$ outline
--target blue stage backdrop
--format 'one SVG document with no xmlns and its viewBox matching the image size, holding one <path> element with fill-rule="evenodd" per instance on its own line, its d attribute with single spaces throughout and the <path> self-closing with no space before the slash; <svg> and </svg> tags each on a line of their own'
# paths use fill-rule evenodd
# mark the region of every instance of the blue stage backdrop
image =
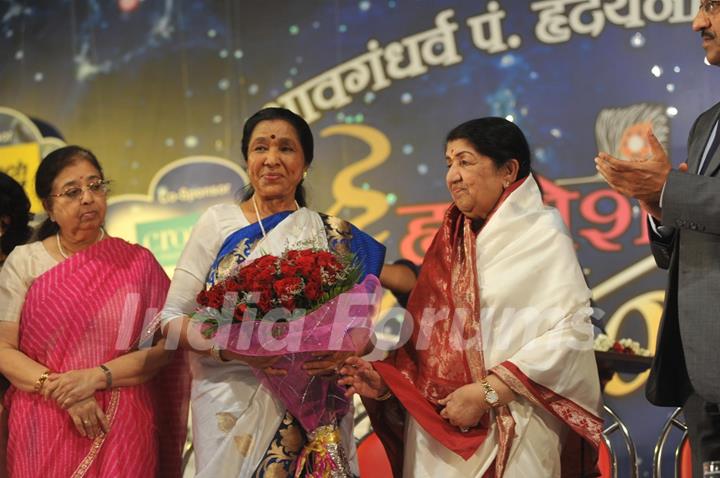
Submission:
<svg viewBox="0 0 720 478">
<path fill-rule="evenodd" d="M 636 204 L 611 191 L 595 173 L 593 159 L 599 149 L 630 159 L 647 154 L 644 133 L 651 125 L 677 164 L 684 160 L 686 136 L 694 118 L 717 100 L 717 73 L 705 64 L 699 38 L 689 27 L 700 2 L 684 0 L 432 0 L 261 0 L 63 0 L 44 2 L 6 0 L 0 6 L 0 166 L 31 188 L 39 156 L 63 142 L 82 144 L 96 152 L 114 184 L 107 224 L 110 232 L 149 246 L 170 272 L 195 218 L 211 203 L 230 200 L 246 182 L 240 146 L 242 124 L 253 112 L 270 103 L 290 107 L 310 121 L 316 137 L 316 157 L 307 180 L 311 207 L 345 217 L 387 244 L 389 260 L 404 257 L 419 263 L 450 199 L 444 183 L 443 137 L 452 126 L 471 118 L 492 115 L 509 118 L 525 130 L 532 148 L 535 171 L 542 177 L 547 202 L 560 210 L 576 241 L 578 254 L 611 338 L 630 337 L 653 350 L 666 276 L 655 268 L 649 252 L 644 216 Z M 646 376 L 616 376 L 606 387 L 606 401 L 627 424 L 639 450 L 641 477 L 650 475 L 653 445 L 670 410 L 649 406 L 642 394 Z"/>
</svg>

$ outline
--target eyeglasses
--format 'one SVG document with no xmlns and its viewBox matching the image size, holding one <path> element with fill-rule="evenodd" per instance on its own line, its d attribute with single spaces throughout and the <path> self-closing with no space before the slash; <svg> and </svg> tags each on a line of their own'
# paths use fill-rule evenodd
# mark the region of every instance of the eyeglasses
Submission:
<svg viewBox="0 0 720 478">
<path fill-rule="evenodd" d="M 720 7 L 720 0 L 706 0 L 701 2 L 699 8 L 702 11 L 706 14 L 710 15 L 714 14 L 718 12 L 718 7 Z"/>
<path fill-rule="evenodd" d="M 85 191 L 89 191 L 94 195 L 105 195 L 109 190 L 109 185 L 110 181 L 104 180 L 93 182 L 84 187 L 71 187 L 60 193 L 56 194 L 50 194 L 51 197 L 61 197 L 72 201 L 80 199 Z"/>
</svg>

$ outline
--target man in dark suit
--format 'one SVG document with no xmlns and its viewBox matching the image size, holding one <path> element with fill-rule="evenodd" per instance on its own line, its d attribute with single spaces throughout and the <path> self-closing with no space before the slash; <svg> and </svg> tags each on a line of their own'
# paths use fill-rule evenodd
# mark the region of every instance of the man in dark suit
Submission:
<svg viewBox="0 0 720 478">
<path fill-rule="evenodd" d="M 647 137 L 653 156 L 647 160 L 622 161 L 601 152 L 595 160 L 598 170 L 612 187 L 620 193 L 636 198 L 650 215 L 651 249 L 659 267 L 669 270 L 669 280 L 654 362 L 646 389 L 647 398 L 653 403 L 662 406 L 683 406 L 693 455 L 694 476 L 702 477 L 703 462 L 720 460 L 720 286 L 720 157 L 720 126 L 720 102 L 698 117 L 690 130 L 687 161 L 674 171 L 665 152 L 650 130 Z M 720 0 L 703 0 L 692 25 L 693 30 L 700 33 L 708 62 L 720 67 Z"/>
</svg>

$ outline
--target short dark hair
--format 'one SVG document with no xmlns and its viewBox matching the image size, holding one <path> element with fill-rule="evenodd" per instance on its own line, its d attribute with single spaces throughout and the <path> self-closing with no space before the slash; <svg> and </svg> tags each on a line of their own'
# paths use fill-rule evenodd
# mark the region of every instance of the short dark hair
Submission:
<svg viewBox="0 0 720 478">
<path fill-rule="evenodd" d="M 451 141 L 461 139 L 469 141 L 477 152 L 492 159 L 496 167 L 499 168 L 515 158 L 519 164 L 518 179 L 523 179 L 532 173 L 530 148 L 527 141 L 521 129 L 515 124 L 503 118 L 497 117 L 484 117 L 465 122 L 452 129 L 447 135 L 446 144 Z"/>
<path fill-rule="evenodd" d="M 75 145 L 71 145 L 56 150 L 47 155 L 41 162 L 36 173 L 35 184 L 36 195 L 42 200 L 46 208 L 47 208 L 51 198 L 52 185 L 57 176 L 67 167 L 79 161 L 87 161 L 98 170 L 102 179 L 104 179 L 104 175 L 103 170 L 95 155 L 89 150 L 80 146 Z M 59 226 L 48 218 L 41 225 L 37 234 L 38 240 L 42 240 L 58 232 Z"/>
<path fill-rule="evenodd" d="M 309 166 L 312 162 L 314 155 L 314 139 L 310 128 L 308 124 L 302 117 L 287 109 L 279 107 L 267 107 L 253 114 L 244 124 L 241 145 L 242 154 L 247 164 L 250 139 L 254 130 L 259 123 L 263 121 L 281 120 L 287 122 L 293 127 L 299 138 L 305 161 L 305 165 Z M 302 179 L 295 192 L 295 199 L 301 207 L 306 206 L 306 195 Z M 253 195 L 254 191 L 249 184 L 242 199 L 247 200 Z"/>
<path fill-rule="evenodd" d="M 32 228 L 28 225 L 33 216 L 30 212 L 31 204 L 23 188 L 17 181 L 7 174 L 0 172 L 0 216 L 1 226 L 4 230 L 0 242 L 0 249 L 5 256 L 9 255 L 16 246 L 26 243 L 29 240 L 32 233 Z M 3 218 L 9 219 L 8 223 L 3 222 Z"/>
</svg>

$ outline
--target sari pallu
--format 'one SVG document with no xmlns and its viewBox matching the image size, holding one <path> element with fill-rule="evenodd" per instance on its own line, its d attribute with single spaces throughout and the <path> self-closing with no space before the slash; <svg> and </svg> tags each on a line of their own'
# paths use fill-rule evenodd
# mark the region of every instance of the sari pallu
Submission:
<svg viewBox="0 0 720 478">
<path fill-rule="evenodd" d="M 234 361 L 222 364 L 207 360 L 199 359 L 200 366 L 193 369 L 193 431 L 198 477 L 247 477 L 294 476 L 293 462 L 304 445 L 305 437 L 297 421 L 287 413 L 284 406 L 259 381 L 248 366 Z M 372 238 L 345 221 L 302 208 L 297 211 L 277 213 L 262 220 L 267 236 L 264 236 L 258 223 L 248 225 L 231 234 L 224 242 L 208 274 L 208 287 L 231 276 L 246 263 L 268 254 L 279 256 L 287 250 L 312 248 L 354 253 L 364 269 L 361 279 L 367 274 L 378 275 L 384 260 L 385 248 Z M 355 456 L 351 414 L 347 414 L 341 423 L 342 437 L 351 465 Z"/>
<path fill-rule="evenodd" d="M 188 376 L 184 354 L 177 353 L 170 364 L 161 370 L 152 380 L 141 385 L 96 392 L 95 397 L 110 423 L 109 432 L 93 440 L 80 436 L 68 413 L 51 400 L 45 401 L 41 395 L 11 388 L 9 395 L 10 414 L 9 423 L 8 465 L 11 476 L 20 478 L 56 476 L 71 477 L 130 477 L 147 476 L 180 477 L 181 453 L 185 437 Z M 29 357 L 55 372 L 94 367 L 132 351 L 142 337 L 153 334 L 146 329 L 163 303 L 169 282 L 166 275 L 148 250 L 114 238 L 109 238 L 62 262 L 37 278 L 28 291 L 20 322 L 19 349 Z"/>
<path fill-rule="evenodd" d="M 588 304 L 589 293 L 575 256 L 573 244 L 557 212 L 543 206 L 535 180 L 531 177 L 511 185 L 476 235 L 469 222 L 454 205 L 447 211 L 443 223 L 426 255 L 421 274 L 408 304 L 414 327 L 409 342 L 382 363 L 374 364 L 396 397 L 386 402 L 364 400 L 372 421 L 390 456 L 395 476 L 403 476 L 405 422 L 411 418 L 435 441 L 461 458 L 458 468 L 481 456 L 487 459 L 467 476 L 502 477 L 520 448 L 514 445 L 531 446 L 538 437 L 525 436 L 528 409 L 565 425 L 569 432 L 565 449 L 582 441 L 587 449 L 583 456 L 591 461 L 600 439 L 602 423 L 599 417 L 600 393 L 593 350 Z M 499 376 L 515 393 L 519 400 L 485 414 L 479 426 L 464 434 L 440 417 L 437 401 L 463 385 L 475 382 L 492 372 Z M 579 463 L 563 451 L 562 474 L 569 477 L 592 475 L 595 463 Z M 435 319 L 442 310 L 441 320 L 422 320 L 429 310 Z M 465 476 L 466 469 L 458 469 L 456 476 Z"/>
</svg>

